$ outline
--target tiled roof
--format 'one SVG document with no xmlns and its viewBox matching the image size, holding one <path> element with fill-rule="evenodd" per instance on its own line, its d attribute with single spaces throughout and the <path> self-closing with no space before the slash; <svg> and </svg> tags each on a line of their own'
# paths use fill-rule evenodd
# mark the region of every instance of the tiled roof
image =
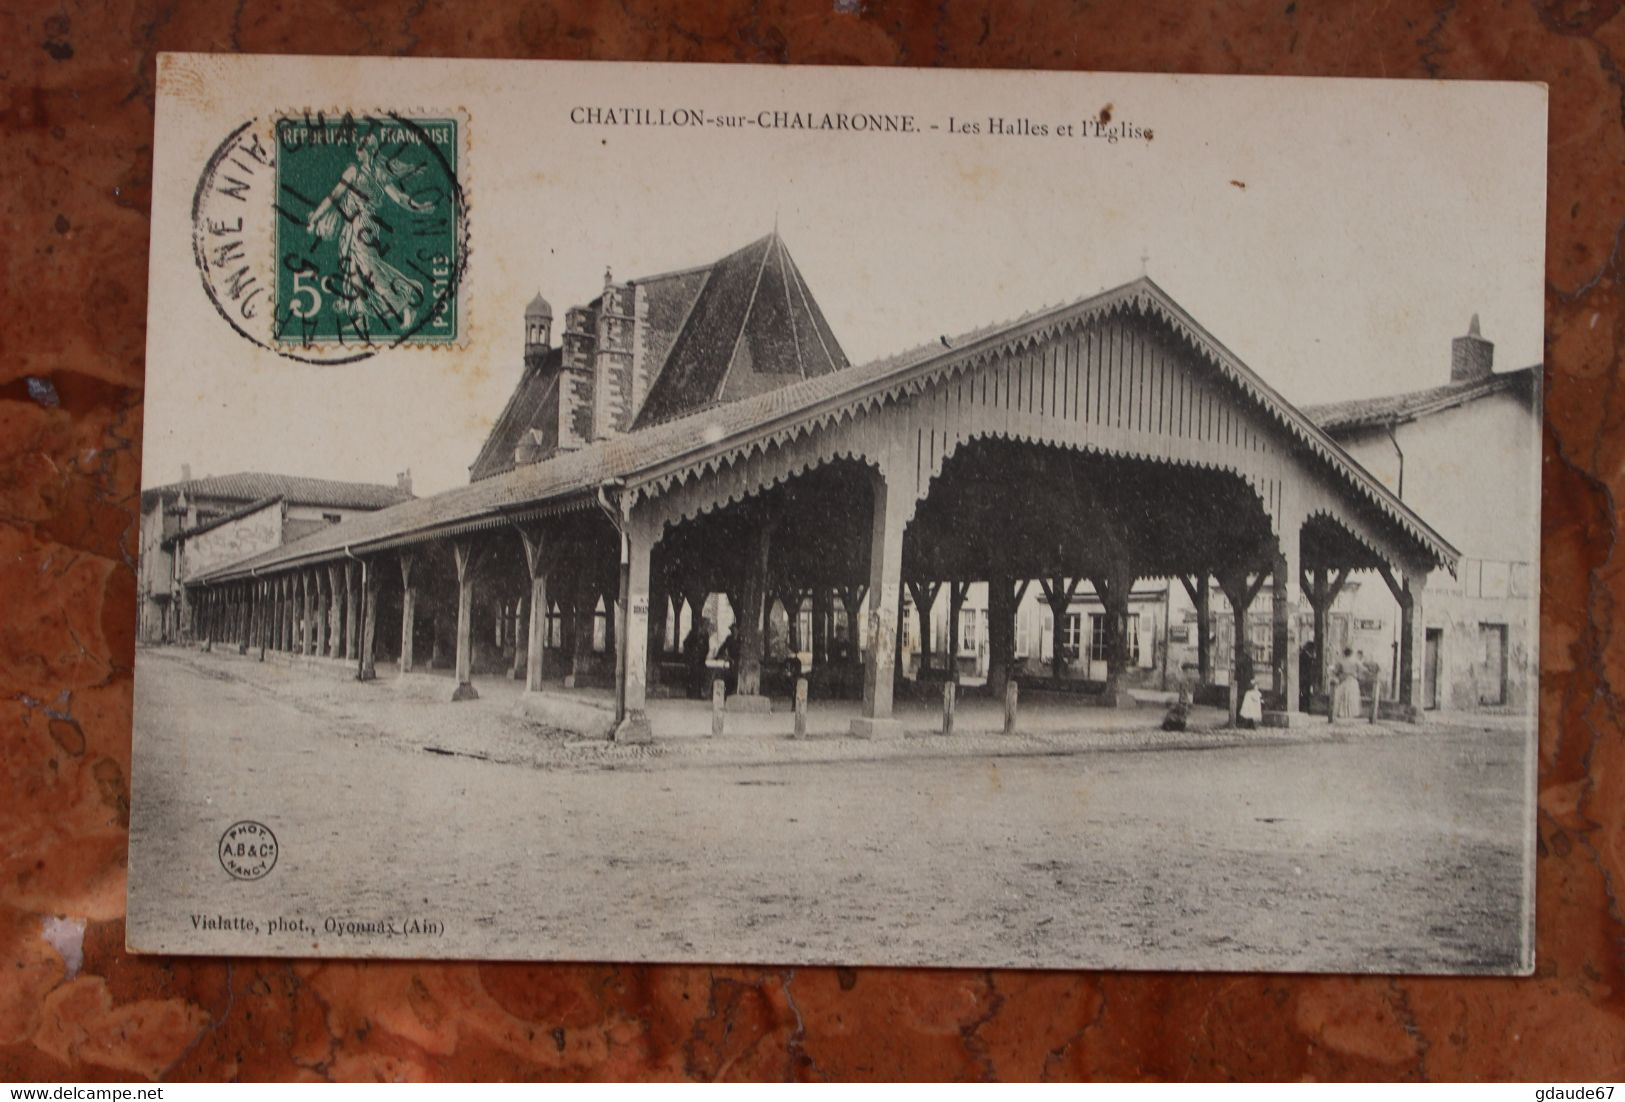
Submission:
<svg viewBox="0 0 1625 1102">
<path fill-rule="evenodd" d="M 777 231 L 715 262 L 656 376 L 635 425 L 642 428 L 718 401 L 745 397 L 791 380 L 809 378 L 846 368 L 849 363 Z"/>
<path fill-rule="evenodd" d="M 470 480 L 480 480 L 513 467 L 515 450 L 522 437 L 533 429 L 552 430 L 550 435 L 556 442 L 557 424 L 559 365 L 562 358 L 562 348 L 549 348 L 543 364 L 525 366 L 520 381 L 493 425 L 479 454 L 470 468 Z"/>
<path fill-rule="evenodd" d="M 394 485 L 348 482 L 260 472 L 241 472 L 172 483 L 144 490 L 142 494 L 143 509 L 151 508 L 159 498 L 172 499 L 183 493 L 189 498 L 249 502 L 277 496 L 285 498 L 290 504 L 359 509 L 381 509 L 411 498 L 412 494 Z"/>
<path fill-rule="evenodd" d="M 199 523 L 189 528 L 182 528 L 163 538 L 161 546 L 168 548 L 178 541 L 202 534 L 228 523 L 253 514 L 284 500 L 280 494 L 262 499 Z"/>
<path fill-rule="evenodd" d="M 440 494 L 346 520 L 306 538 L 216 570 L 210 579 L 236 578 L 263 567 L 318 561 L 365 549 L 381 549 L 457 532 L 497 526 L 528 514 L 591 505 L 591 495 L 605 482 L 618 481 L 633 492 L 657 491 L 679 472 L 720 462 L 722 457 L 801 430 L 847 410 L 920 388 L 937 375 L 966 370 L 1011 346 L 1118 311 L 1153 313 L 1188 338 L 1220 371 L 1325 463 L 1357 495 L 1374 504 L 1439 562 L 1453 565 L 1460 554 L 1385 487 L 1356 464 L 1335 441 L 1202 329 L 1155 283 L 1144 277 L 1127 285 L 950 338 L 945 337 L 880 360 L 818 376 L 734 402 L 721 403 Z"/>
<path fill-rule="evenodd" d="M 1480 379 L 1452 383 L 1422 390 L 1301 407 L 1304 414 L 1334 437 L 1351 430 L 1404 422 L 1452 408 L 1489 395 L 1531 385 L 1539 371 L 1539 365 L 1515 371 L 1493 374 Z"/>
</svg>

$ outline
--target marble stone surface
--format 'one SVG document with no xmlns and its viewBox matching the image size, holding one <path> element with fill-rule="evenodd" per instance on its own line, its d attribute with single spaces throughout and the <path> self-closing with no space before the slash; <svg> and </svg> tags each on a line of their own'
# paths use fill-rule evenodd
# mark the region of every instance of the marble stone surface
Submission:
<svg viewBox="0 0 1625 1102">
<path fill-rule="evenodd" d="M 768 0 L 339 5 L 117 1 L 5 5 L 1 11 L 0 194 L 6 231 L 0 298 L 0 1033 L 0 1077 L 7 1079 L 768 1077 L 1489 1078 L 1610 1080 L 1625 1074 L 1625 930 L 1614 891 L 1625 857 L 1625 748 L 1620 737 L 1625 661 L 1613 614 L 1625 587 L 1615 550 L 1617 493 L 1625 488 L 1620 344 L 1625 340 L 1625 17 L 1619 0 L 1399 0 L 1379 7 L 1303 0 L 1216 4 L 920 3 Z M 136 534 L 155 51 L 163 49 L 1000 67 L 1546 80 L 1551 86 L 1547 405 L 1537 975 L 1530 979 L 1421 979 L 481 964 L 358 964 L 132 958 L 122 952 Z"/>
</svg>

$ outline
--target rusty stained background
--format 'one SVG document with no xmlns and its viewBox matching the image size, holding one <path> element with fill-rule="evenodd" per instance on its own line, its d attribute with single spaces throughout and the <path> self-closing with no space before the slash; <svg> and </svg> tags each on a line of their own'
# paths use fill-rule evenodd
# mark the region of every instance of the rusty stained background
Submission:
<svg viewBox="0 0 1625 1102">
<path fill-rule="evenodd" d="M 0 13 L 0 191 L 5 227 L 0 305 L 0 609 L 0 1077 L 15 1079 L 754 1077 L 1483 1078 L 1608 1081 L 1625 1075 L 1621 914 L 1614 889 L 1625 855 L 1625 756 L 1616 689 L 1625 679 L 1613 607 L 1625 588 L 1615 556 L 1615 489 L 1625 484 L 1619 382 L 1625 272 L 1625 20 L 1619 0 L 1496 3 L 1402 0 L 1382 7 L 1280 0 L 1219 5 L 1066 3 L 686 2 L 572 0 L 431 7 L 421 3 L 116 3 L 7 5 Z M 1551 85 L 1537 976 L 1529 980 L 1255 976 L 132 959 L 122 951 L 136 543 L 155 52 L 161 49 L 1544 80 Z M 84 916 L 82 959 L 65 961 L 48 937 L 72 949 L 78 930 L 49 917 Z"/>
</svg>

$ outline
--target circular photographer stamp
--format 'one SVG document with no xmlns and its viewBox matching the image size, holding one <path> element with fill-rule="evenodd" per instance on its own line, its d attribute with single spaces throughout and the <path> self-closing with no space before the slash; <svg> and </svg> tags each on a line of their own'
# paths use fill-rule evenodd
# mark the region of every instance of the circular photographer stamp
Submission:
<svg viewBox="0 0 1625 1102">
<path fill-rule="evenodd" d="M 226 872 L 234 878 L 241 880 L 258 880 L 269 874 L 276 864 L 280 850 L 275 836 L 267 826 L 256 821 L 247 820 L 234 823 L 222 834 L 219 845 L 219 860 Z"/>
<path fill-rule="evenodd" d="M 307 113 L 251 120 L 230 133 L 208 159 L 194 193 L 192 216 L 193 253 L 205 292 L 219 315 L 247 340 L 289 358 L 312 363 L 349 363 L 391 347 L 458 345 L 465 323 L 459 292 L 467 258 L 467 211 L 460 175 L 465 121 L 453 113 Z"/>
</svg>

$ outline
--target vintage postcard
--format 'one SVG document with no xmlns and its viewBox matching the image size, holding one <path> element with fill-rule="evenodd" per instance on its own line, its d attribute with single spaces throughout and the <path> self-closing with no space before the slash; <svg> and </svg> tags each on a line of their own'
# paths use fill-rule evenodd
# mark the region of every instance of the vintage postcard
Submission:
<svg viewBox="0 0 1625 1102">
<path fill-rule="evenodd" d="M 167 54 L 158 65 L 128 911 L 129 948 L 156 953 L 1518 974 L 1532 970 L 1546 91 L 1541 85 Z"/>
</svg>

